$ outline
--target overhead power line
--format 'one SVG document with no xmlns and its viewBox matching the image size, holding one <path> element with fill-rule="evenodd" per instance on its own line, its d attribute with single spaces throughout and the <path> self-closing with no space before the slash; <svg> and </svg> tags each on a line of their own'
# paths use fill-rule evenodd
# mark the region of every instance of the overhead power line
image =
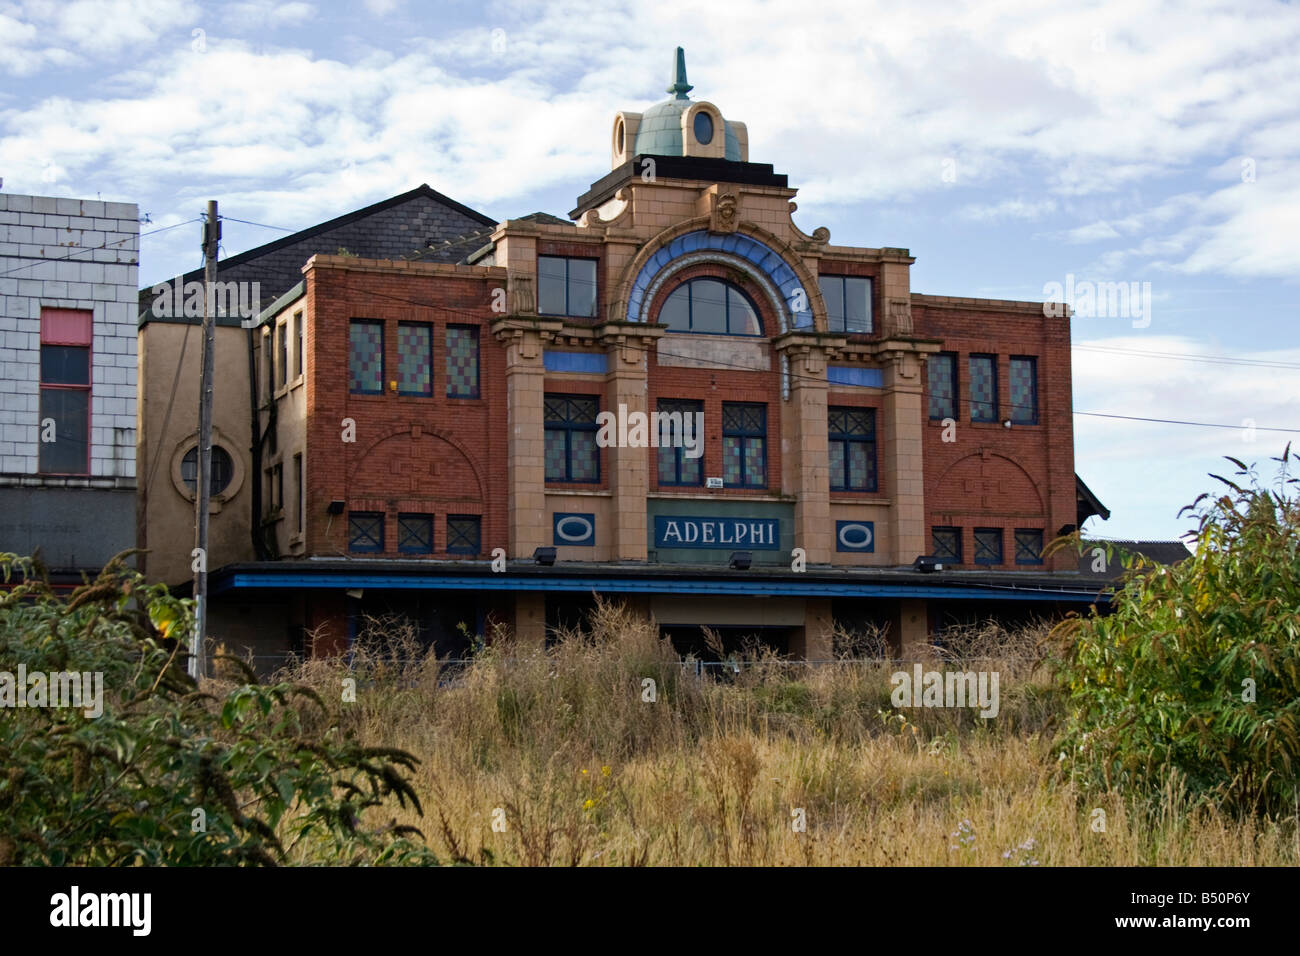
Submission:
<svg viewBox="0 0 1300 956">
<path fill-rule="evenodd" d="M 221 220 L 234 222 L 291 233 L 299 230 L 259 223 L 227 216 L 220 216 Z"/>
<path fill-rule="evenodd" d="M 1300 362 L 1289 362 L 1202 353 L 1198 354 L 1152 351 L 1101 346 L 1073 345 L 1073 349 L 1100 353 L 1117 354 L 1229 365 L 1285 369 L 1300 369 Z"/>
<path fill-rule="evenodd" d="M 1118 419 L 1184 426 L 1240 429 L 1247 426 L 1238 425 L 1152 418 L 1083 411 L 1073 411 L 1073 415 Z M 480 313 L 438 305 L 432 303 L 376 291 L 369 294 L 375 298 L 388 300 L 479 320 L 484 317 Z M 745 371 L 757 371 L 750 366 L 718 360 L 711 360 L 713 366 L 720 366 Z M 1255 425 L 1255 431 L 1263 431 L 1300 434 L 1300 429 L 1293 429 Z M 806 376 L 792 371 L 788 373 L 789 380 L 825 381 L 814 376 Z M 301 275 L 296 276 L 284 269 L 267 268 L 267 271 L 300 281 Z M 667 357 L 684 358 L 695 358 L 690 355 L 666 352 L 656 348 L 655 354 Z M 650 348 L 625 342 L 623 347 L 649 354 Z M 1012 409 L 1020 406 L 1008 405 Z"/>
<path fill-rule="evenodd" d="M 128 242 L 133 238 L 143 238 L 196 222 L 201 221 L 202 217 L 195 218 L 168 226 L 142 233 L 109 243 L 105 243 L 94 247 L 82 247 L 74 250 L 66 255 L 55 258 L 46 258 L 34 259 L 30 262 L 5 271 L 0 276 L 4 276 L 48 262 L 61 262 L 89 252 L 102 250 Z"/>
<path fill-rule="evenodd" d="M 1249 427 L 1256 431 L 1264 431 L 1300 434 L 1300 429 L 1283 428 L 1253 425 L 1197 422 L 1182 420 L 1169 420 L 1157 418 L 1130 416 L 1106 413 L 1075 411 L 1076 415 L 1156 423 L 1218 428 L 1238 430 Z"/>
</svg>

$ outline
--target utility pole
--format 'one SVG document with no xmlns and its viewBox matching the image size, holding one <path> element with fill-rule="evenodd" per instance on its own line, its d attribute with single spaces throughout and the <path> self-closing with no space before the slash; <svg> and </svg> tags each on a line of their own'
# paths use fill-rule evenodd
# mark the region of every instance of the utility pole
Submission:
<svg viewBox="0 0 1300 956">
<path fill-rule="evenodd" d="M 192 643 L 188 673 L 196 679 L 206 675 L 205 641 L 207 624 L 209 513 L 210 501 L 215 318 L 214 284 L 216 280 L 218 247 L 221 234 L 217 200 L 209 201 L 203 235 L 203 250 L 205 258 L 205 298 L 201 368 L 198 445 L 198 471 L 196 489 L 196 541 L 194 593 L 196 604 L 196 628 Z"/>
</svg>

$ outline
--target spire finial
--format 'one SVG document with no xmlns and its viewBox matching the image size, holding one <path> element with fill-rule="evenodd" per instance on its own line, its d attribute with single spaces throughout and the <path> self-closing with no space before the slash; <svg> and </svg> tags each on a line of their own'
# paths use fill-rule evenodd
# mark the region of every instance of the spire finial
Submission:
<svg viewBox="0 0 1300 956">
<path fill-rule="evenodd" d="M 672 84 L 667 88 L 666 92 L 675 94 L 676 99 L 688 99 L 687 94 L 694 87 L 687 82 L 684 49 L 680 46 L 675 49 L 673 80 Z"/>
</svg>

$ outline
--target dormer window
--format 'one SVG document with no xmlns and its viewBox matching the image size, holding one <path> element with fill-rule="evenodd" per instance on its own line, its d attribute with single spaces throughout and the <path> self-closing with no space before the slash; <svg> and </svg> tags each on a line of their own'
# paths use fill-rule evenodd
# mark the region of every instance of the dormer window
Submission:
<svg viewBox="0 0 1300 956">
<path fill-rule="evenodd" d="M 712 118 L 707 112 L 701 110 L 694 115 L 693 128 L 696 140 L 702 145 L 709 145 L 713 139 L 714 131 L 714 126 Z"/>
<path fill-rule="evenodd" d="M 701 333 L 757 336 L 762 334 L 762 326 L 757 311 L 745 293 L 735 286 L 717 279 L 700 278 L 686 281 L 671 293 L 661 308 L 658 321 L 673 331 Z"/>
</svg>

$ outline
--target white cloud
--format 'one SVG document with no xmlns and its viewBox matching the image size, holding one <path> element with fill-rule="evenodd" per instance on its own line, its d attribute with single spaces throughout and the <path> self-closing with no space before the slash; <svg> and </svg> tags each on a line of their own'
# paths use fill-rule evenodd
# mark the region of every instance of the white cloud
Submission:
<svg viewBox="0 0 1300 956">
<path fill-rule="evenodd" d="M 126 52 L 139 58 L 168 31 L 193 24 L 200 15 L 200 7 L 192 0 L 26 0 L 20 3 L 10 3 L 0 10 L 0 65 L 21 76 L 51 66 L 67 66 L 70 62 L 71 48 L 94 62 L 105 61 Z"/>
<path fill-rule="evenodd" d="M 244 2 L 232 3 L 221 7 L 222 20 L 237 29 L 273 29 L 285 26 L 298 25 L 311 20 L 317 13 L 314 5 L 303 2 L 280 3 L 275 0 L 244 0 Z"/>
<path fill-rule="evenodd" d="M 111 50 L 119 65 L 90 99 L 31 99 L 0 113 L 0 152 L 9 182 L 37 190 L 47 162 L 67 171 L 62 186 L 88 194 L 109 182 L 128 196 L 181 194 L 201 182 L 252 214 L 303 225 L 425 181 L 470 204 L 509 208 L 524 196 L 561 186 L 574 195 L 607 169 L 607 132 L 614 109 L 642 109 L 664 96 L 671 48 L 684 42 L 695 94 L 749 125 L 752 161 L 772 163 L 801 188 L 801 215 L 813 219 L 856 202 L 898 203 L 952 192 L 964 220 L 991 224 L 1053 218 L 1055 241 L 1096 244 L 1094 266 L 1146 274 L 1151 269 L 1257 276 L 1295 276 L 1300 259 L 1292 224 L 1300 219 L 1300 142 L 1295 104 L 1300 102 L 1300 20 L 1273 3 L 1181 7 L 1158 0 L 1101 0 L 1083 8 L 1043 8 L 1018 0 L 973 8 L 954 2 L 932 9 L 870 7 L 846 0 L 818 5 L 815 15 L 800 6 L 719 2 L 705 6 L 559 1 L 543 6 L 512 0 L 489 5 L 472 28 L 448 29 L 442 21 L 393 42 L 397 54 L 350 43 L 342 60 L 311 50 L 268 47 L 251 18 L 300 25 L 316 13 L 310 4 L 246 0 L 221 13 L 256 36 L 256 48 L 235 38 L 210 39 L 205 55 L 191 53 L 189 29 L 204 24 L 200 9 L 186 0 L 142 0 L 125 16 L 124 0 L 45 1 L 0 5 L 0 51 L 12 72 L 36 73 L 63 58 L 87 58 L 102 71 Z M 1242 155 L 1256 161 L 1256 182 L 1232 181 L 1229 173 Z M 369 0 L 372 15 L 396 11 L 393 0 Z M 1177 178 L 1177 195 L 1156 186 Z"/>
<path fill-rule="evenodd" d="M 1235 353 L 1219 343 L 1199 341 L 1183 336 L 1145 336 L 1079 340 L 1073 353 L 1074 409 L 1135 417 L 1234 425 L 1227 429 L 1075 416 L 1075 469 L 1114 513 L 1109 521 L 1090 523 L 1089 529 L 1112 537 L 1174 537 L 1191 523 L 1176 518 L 1177 504 L 1189 503 L 1201 492 L 1215 490 L 1209 472 L 1223 473 L 1225 454 L 1259 465 L 1262 478 L 1272 475 L 1269 457 L 1278 455 L 1286 442 L 1300 436 L 1258 430 L 1264 427 L 1299 428 L 1294 409 L 1300 406 L 1300 369 L 1232 366 L 1109 351 L 1089 351 L 1087 347 L 1187 354 L 1216 358 L 1227 356 L 1300 366 L 1300 347 Z"/>
<path fill-rule="evenodd" d="M 993 204 L 971 204 L 958 209 L 956 215 L 963 219 L 980 222 L 997 222 L 1011 220 L 1036 220 L 1056 211 L 1057 205 L 1056 200 L 1048 199 L 1032 202 L 1021 199 L 1012 199 Z"/>
</svg>

